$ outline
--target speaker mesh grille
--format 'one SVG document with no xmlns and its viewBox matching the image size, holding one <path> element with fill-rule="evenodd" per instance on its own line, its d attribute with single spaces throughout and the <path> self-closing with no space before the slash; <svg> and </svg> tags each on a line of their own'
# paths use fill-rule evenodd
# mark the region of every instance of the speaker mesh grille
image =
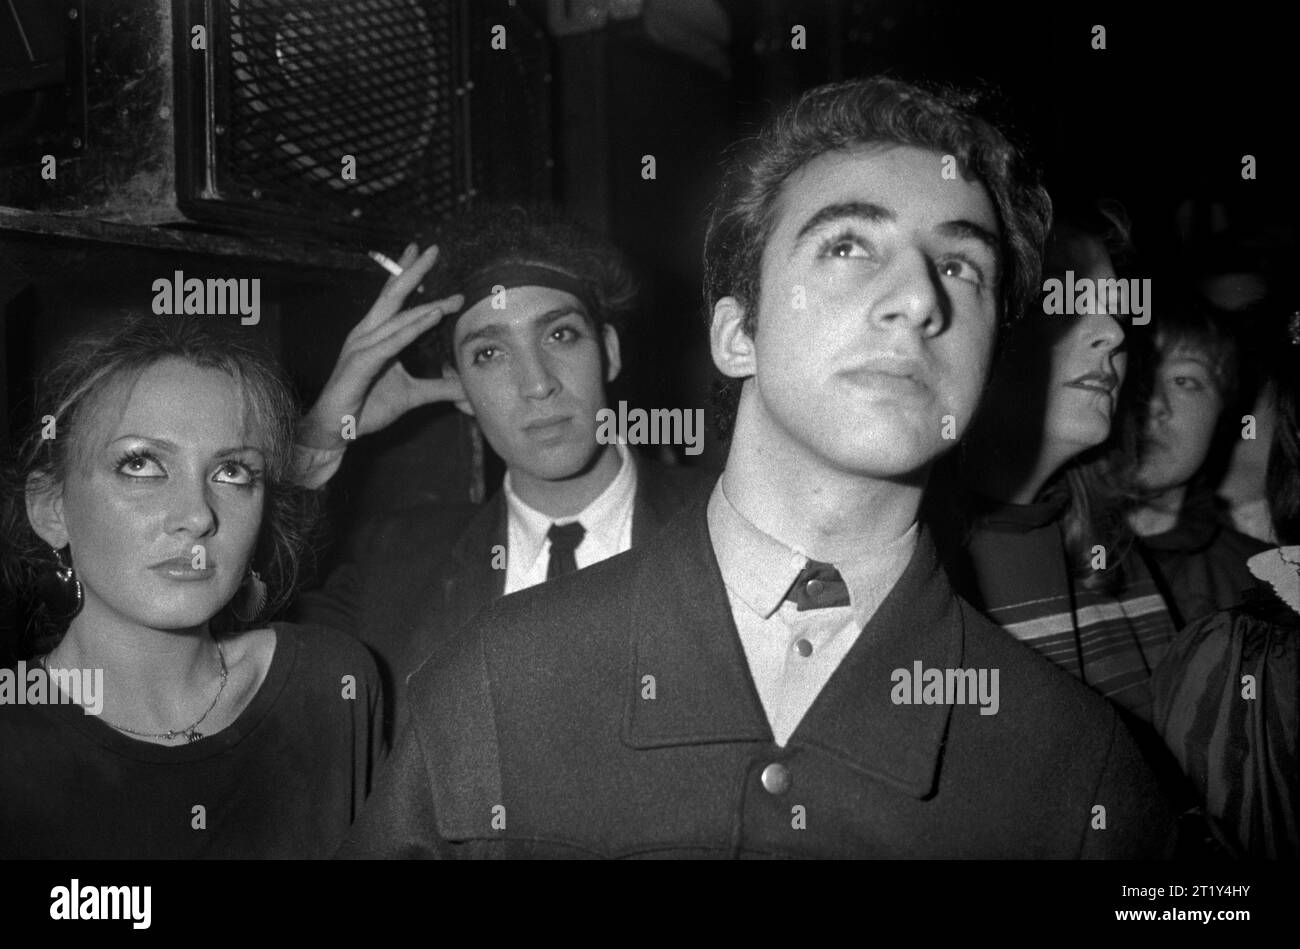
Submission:
<svg viewBox="0 0 1300 949">
<path fill-rule="evenodd" d="M 456 23 L 453 0 L 229 0 L 228 67 L 229 72 L 228 131 L 222 145 L 227 185 L 295 204 L 333 205 L 337 214 L 362 212 L 366 219 L 438 216 L 455 205 L 460 191 L 456 152 L 458 124 Z M 345 155 L 355 157 L 355 181 L 343 177 Z"/>
</svg>

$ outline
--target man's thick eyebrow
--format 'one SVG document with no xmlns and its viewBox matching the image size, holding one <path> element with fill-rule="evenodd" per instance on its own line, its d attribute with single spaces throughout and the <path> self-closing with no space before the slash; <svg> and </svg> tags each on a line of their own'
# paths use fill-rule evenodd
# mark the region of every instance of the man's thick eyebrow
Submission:
<svg viewBox="0 0 1300 949">
<path fill-rule="evenodd" d="M 961 239 L 972 239 L 983 243 L 996 257 L 1000 258 L 1001 252 L 1001 242 L 996 234 L 980 224 L 964 219 L 945 222 L 937 227 L 938 231 L 946 236 Z"/>
<path fill-rule="evenodd" d="M 591 319 L 581 305 L 564 305 L 546 311 L 537 315 L 529 320 L 529 326 L 535 326 L 553 321 L 570 315 L 574 315 L 589 321 Z M 466 334 L 456 348 L 461 348 L 480 339 L 497 339 L 508 335 L 504 324 L 498 323 L 491 323 L 482 326 Z"/>
<path fill-rule="evenodd" d="M 800 229 L 795 238 L 796 245 L 809 233 L 824 226 L 829 222 L 842 219 L 854 218 L 874 222 L 891 222 L 897 219 L 895 213 L 883 206 L 868 202 L 844 202 L 824 206 L 812 215 Z"/>
</svg>

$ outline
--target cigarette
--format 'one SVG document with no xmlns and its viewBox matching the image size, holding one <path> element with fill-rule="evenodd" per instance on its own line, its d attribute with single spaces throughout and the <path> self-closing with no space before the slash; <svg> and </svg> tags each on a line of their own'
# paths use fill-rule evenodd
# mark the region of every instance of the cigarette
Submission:
<svg viewBox="0 0 1300 949">
<path fill-rule="evenodd" d="M 402 267 L 390 258 L 378 251 L 370 250 L 367 255 L 377 264 L 394 276 L 400 276 L 404 271 Z"/>
</svg>

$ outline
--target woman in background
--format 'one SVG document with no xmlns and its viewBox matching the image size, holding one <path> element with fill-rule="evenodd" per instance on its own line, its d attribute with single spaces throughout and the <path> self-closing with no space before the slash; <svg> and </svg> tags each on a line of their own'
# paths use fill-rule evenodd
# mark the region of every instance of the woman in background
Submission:
<svg viewBox="0 0 1300 949">
<path fill-rule="evenodd" d="M 1197 792 L 1221 844 L 1242 857 L 1300 858 L 1300 756 L 1296 753 L 1300 726 L 1300 433 L 1300 314 L 1295 314 L 1288 329 L 1289 338 L 1264 348 L 1278 355 L 1271 360 L 1274 425 L 1267 455 L 1267 496 L 1272 532 L 1280 546 L 1255 554 L 1246 564 L 1261 585 L 1242 605 L 1207 616 L 1184 629 L 1154 678 L 1155 724 Z"/>
<path fill-rule="evenodd" d="M 1119 499 L 1108 493 L 1097 468 L 1110 464 L 1101 447 L 1110 433 L 1127 365 L 1124 326 L 1100 296 L 1092 312 L 1080 314 L 1027 313 L 1005 340 L 980 412 L 950 474 L 960 510 L 934 516 L 952 578 L 965 597 L 1014 636 L 1099 692 L 1140 722 L 1150 721 L 1150 676 L 1173 636 L 1174 624 L 1144 562 L 1133 555 Z M 1112 280 L 1117 276 L 1112 256 L 1127 249 L 1127 222 L 1118 206 L 1097 204 L 1068 209 L 1057 217 L 1044 260 L 1044 276 L 1075 281 Z"/>
<path fill-rule="evenodd" d="M 291 595 L 310 516 L 303 495 L 287 481 L 297 407 L 276 366 L 261 352 L 199 319 L 143 319 L 74 341 L 38 379 L 33 428 L 19 446 L 3 492 L 4 572 L 13 592 L 39 596 L 42 636 L 28 662 L 27 681 L 40 680 L 45 698 L 35 704 L 0 703 L 0 856 L 65 858 L 320 857 L 331 855 L 364 800 L 381 750 L 378 677 L 367 651 L 343 633 L 262 621 Z"/>
<path fill-rule="evenodd" d="M 1247 570 L 1247 560 L 1269 546 L 1232 528 L 1214 495 L 1213 484 L 1243 430 L 1237 408 L 1237 344 L 1214 313 L 1192 293 L 1179 291 L 1176 282 L 1155 313 L 1148 370 L 1131 381 L 1138 389 L 1123 423 L 1135 433 L 1139 456 L 1134 479 L 1137 496 L 1129 508 L 1128 520 L 1151 564 L 1179 627 L 1236 604 L 1260 582 Z"/>
</svg>

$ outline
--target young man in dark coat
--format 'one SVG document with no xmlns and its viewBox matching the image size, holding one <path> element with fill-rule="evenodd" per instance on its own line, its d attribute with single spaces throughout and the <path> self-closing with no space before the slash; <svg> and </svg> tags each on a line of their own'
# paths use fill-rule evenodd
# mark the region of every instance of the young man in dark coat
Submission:
<svg viewBox="0 0 1300 949">
<path fill-rule="evenodd" d="M 1172 819 L 1133 741 L 1107 703 L 1005 634 L 953 594 L 916 513 L 931 465 L 961 434 L 975 410 L 992 356 L 999 319 L 1017 317 L 1034 291 L 1051 206 L 1002 135 L 954 101 L 893 80 L 874 79 L 816 89 L 774 122 L 730 169 L 705 245 L 713 361 L 739 395 L 727 468 L 708 500 L 685 509 L 653 541 L 587 571 L 500 601 L 411 678 L 411 722 L 343 852 L 350 856 L 1028 857 L 1159 856 L 1169 851 Z"/>
<path fill-rule="evenodd" d="M 450 400 L 475 420 L 507 468 L 503 486 L 483 506 L 430 504 L 402 511 L 365 527 L 349 547 L 356 555 L 334 570 L 322 588 L 301 598 L 299 617 L 348 631 L 370 646 L 383 673 L 389 729 L 404 713 L 405 677 L 431 652 L 494 599 L 615 555 L 653 535 L 694 496 L 706 496 L 713 478 L 698 470 L 639 459 L 625 446 L 598 437 L 597 413 L 607 407 L 606 386 L 621 370 L 619 338 L 614 324 L 633 303 L 633 286 L 617 252 L 588 233 L 547 211 L 511 206 L 492 206 L 457 218 L 443 230 L 443 253 L 408 251 L 401 260 L 405 273 L 392 279 L 372 310 L 347 339 L 332 377 L 299 429 L 301 481 L 318 487 L 336 470 L 346 445 L 338 420 L 351 414 L 361 435 L 383 428 L 411 406 Z M 401 303 L 423 278 L 442 300 L 398 312 Z M 394 358 L 415 339 L 407 359 L 415 375 Z"/>
</svg>

